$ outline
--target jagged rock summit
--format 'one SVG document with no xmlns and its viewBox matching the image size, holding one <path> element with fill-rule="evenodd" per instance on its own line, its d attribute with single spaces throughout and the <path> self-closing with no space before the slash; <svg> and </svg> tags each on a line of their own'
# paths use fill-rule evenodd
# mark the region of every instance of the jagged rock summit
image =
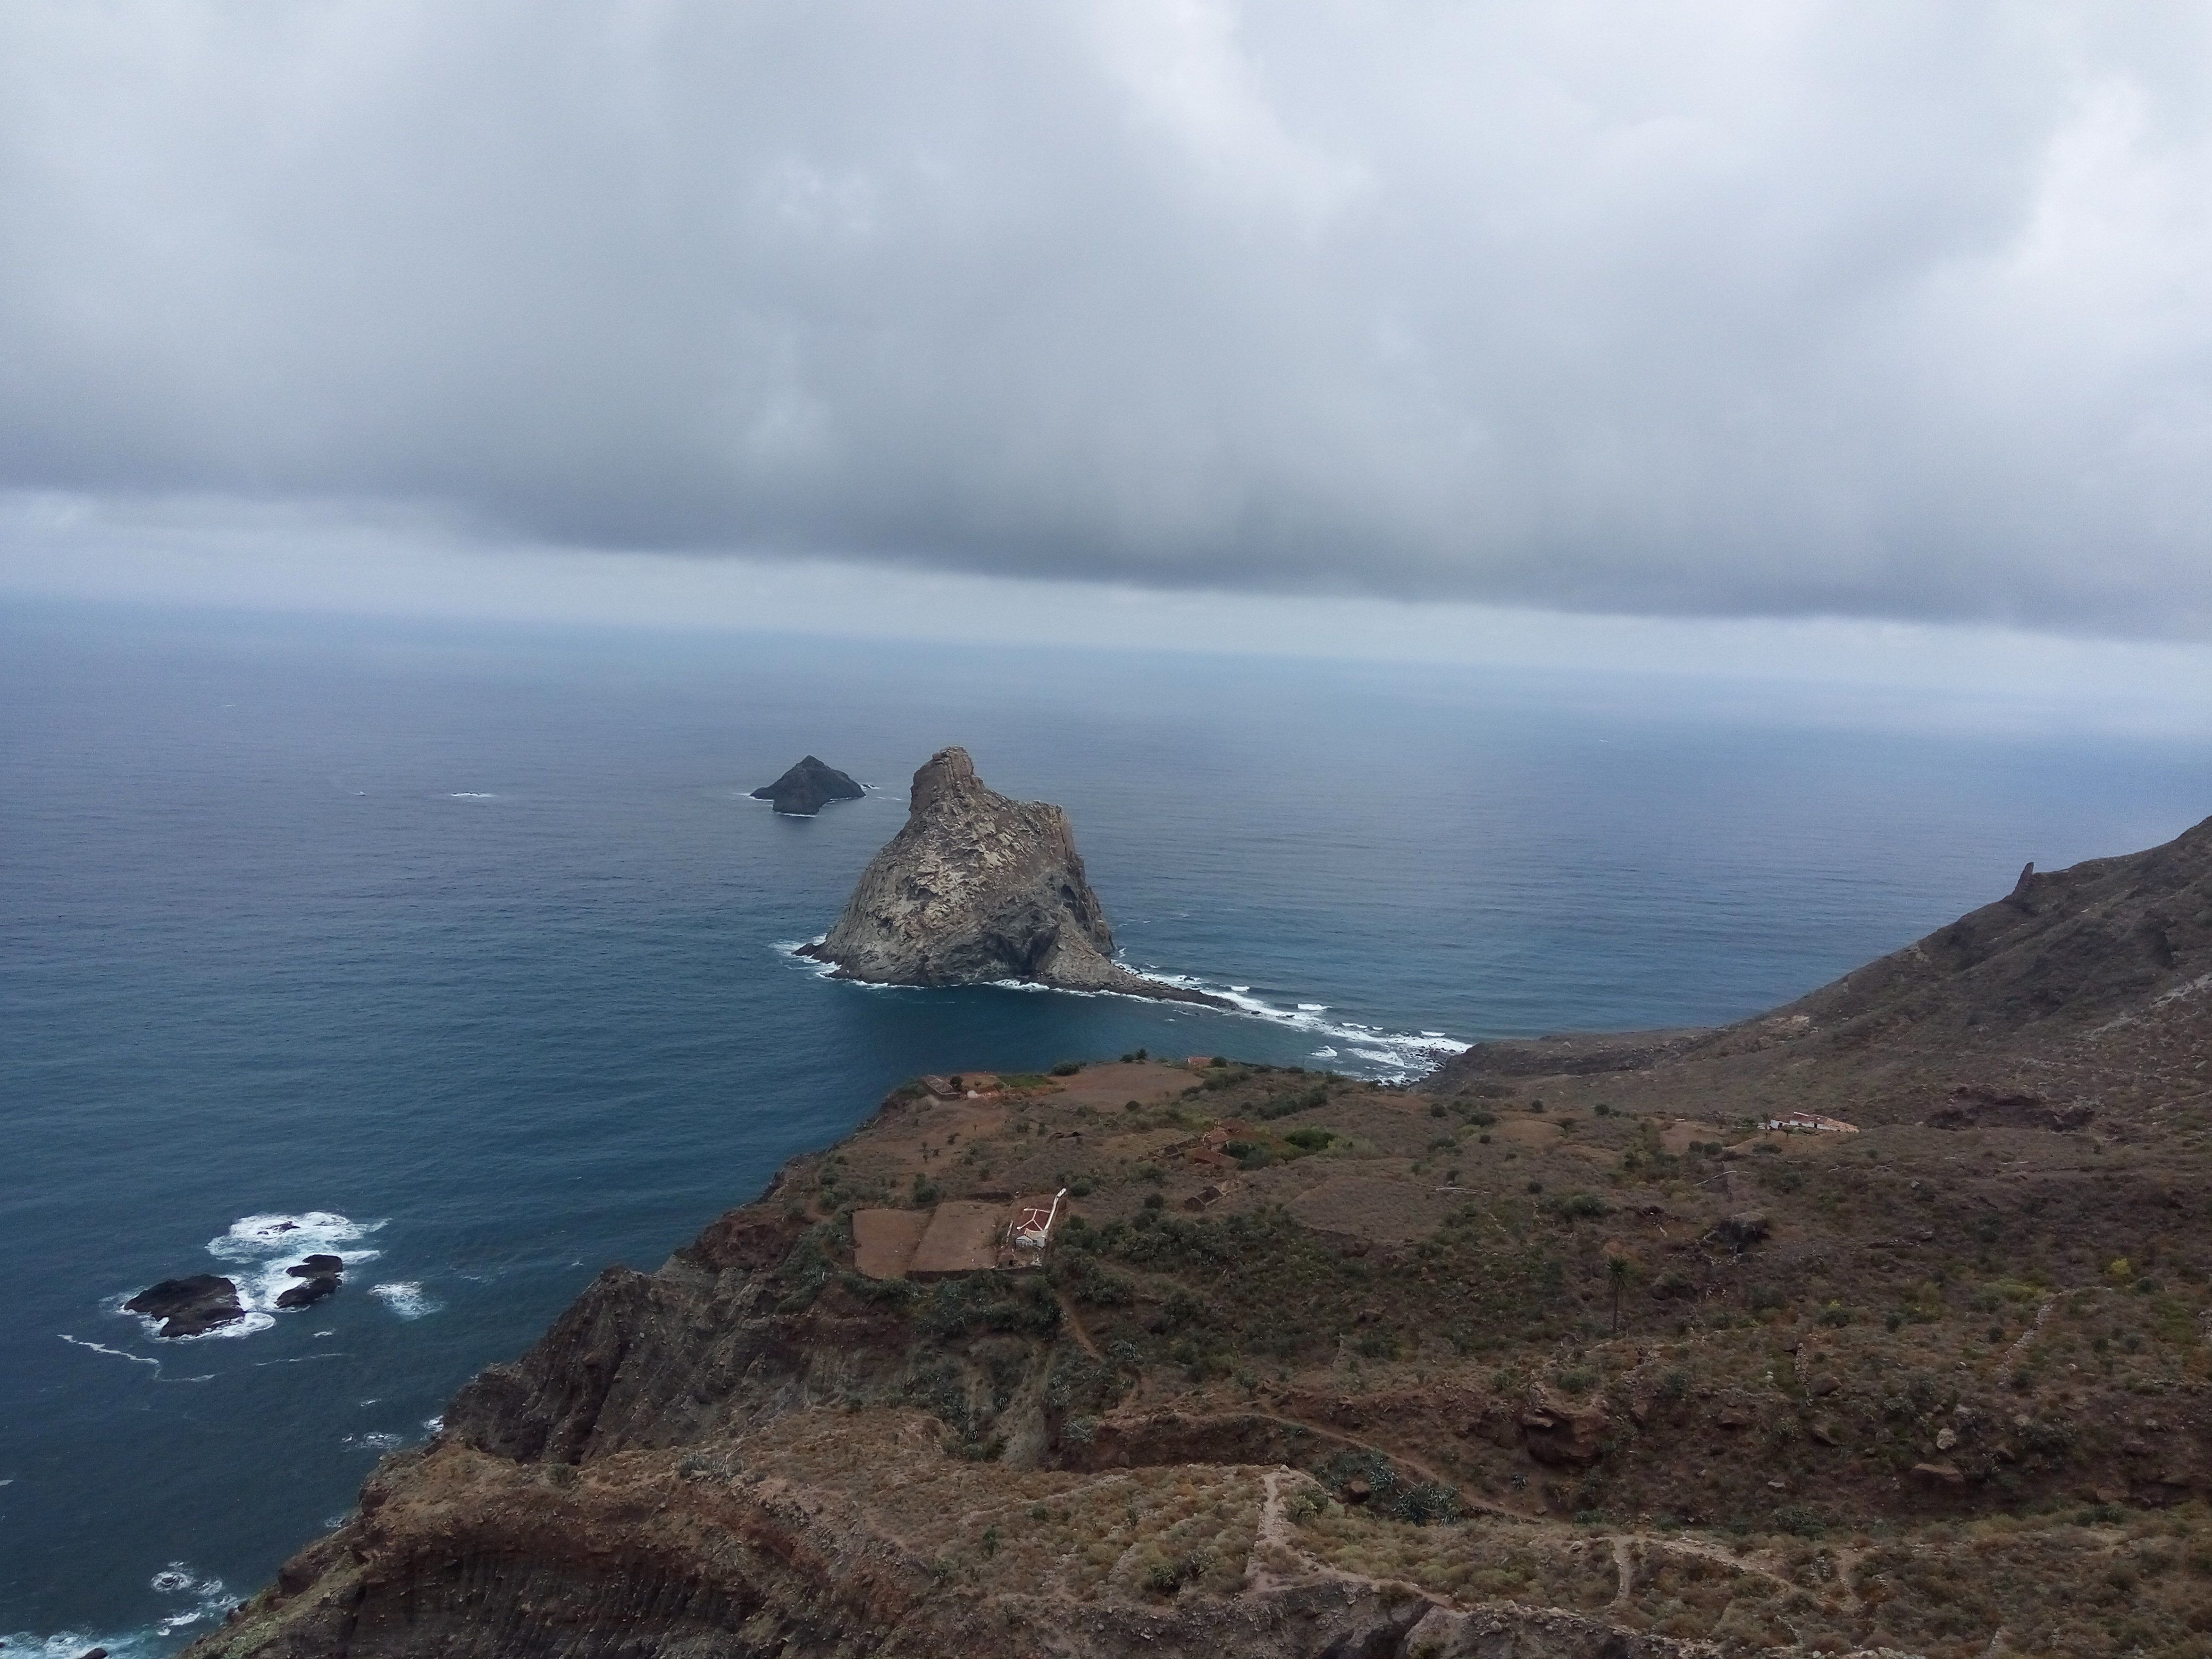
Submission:
<svg viewBox="0 0 2212 1659">
<path fill-rule="evenodd" d="M 829 800 L 862 799 L 866 790 L 853 778 L 809 754 L 771 784 L 750 792 L 753 799 L 769 800 L 778 813 L 793 816 L 812 816 Z"/>
<path fill-rule="evenodd" d="M 1089 883 L 1066 813 L 1056 805 L 1012 800 L 983 785 L 966 750 L 952 746 L 937 753 L 914 775 L 908 822 L 869 864 L 833 929 L 804 953 L 835 964 L 846 977 L 880 983 L 946 987 L 1016 979 L 1073 990 L 1104 991 L 1225 1006 L 1220 999 L 1142 977 L 1112 962 L 1112 931 Z"/>
</svg>

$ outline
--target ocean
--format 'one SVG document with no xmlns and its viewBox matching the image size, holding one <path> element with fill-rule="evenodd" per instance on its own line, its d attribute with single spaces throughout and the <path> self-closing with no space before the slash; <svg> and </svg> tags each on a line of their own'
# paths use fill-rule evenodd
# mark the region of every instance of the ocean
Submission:
<svg viewBox="0 0 2212 1659">
<path fill-rule="evenodd" d="M 1948 730 L 1782 685 L 1096 652 L 1036 641 L 982 646 L 532 630 L 21 606 L 0 627 L 0 1625 L 8 1653 L 161 1655 L 184 1644 L 347 1507 L 380 1455 L 423 1437 L 455 1388 L 483 1364 L 517 1354 L 605 1263 L 652 1267 L 796 1152 L 842 1135 L 900 1080 L 921 1071 L 1022 1067 L 1148 1048 L 1404 1076 L 1481 1036 L 1724 1022 L 1790 998 L 2006 891 L 2026 859 L 2048 867 L 2164 841 L 2212 811 L 2212 745 L 1996 723 Z M 825 930 L 866 860 L 901 823 L 910 771 L 945 744 L 965 744 L 992 787 L 1065 805 L 1127 960 L 1243 999 L 1240 1014 L 1018 989 L 886 990 L 826 981 L 788 948 Z M 238 1333 L 164 1343 L 118 1304 L 158 1278 L 228 1272 L 263 1310 Z M 744 794 L 810 751 L 876 787 L 814 820 L 784 820 Z M 336 1297 L 302 1312 L 266 1312 L 289 1261 L 321 1247 L 353 1263 Z"/>
</svg>

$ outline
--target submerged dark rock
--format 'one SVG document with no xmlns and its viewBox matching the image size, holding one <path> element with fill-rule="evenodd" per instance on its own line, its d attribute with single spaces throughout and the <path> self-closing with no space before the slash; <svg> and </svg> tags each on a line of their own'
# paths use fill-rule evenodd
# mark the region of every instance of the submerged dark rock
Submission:
<svg viewBox="0 0 2212 1659">
<path fill-rule="evenodd" d="M 868 865 L 837 923 L 820 944 L 805 947 L 806 954 L 836 964 L 846 976 L 871 982 L 931 986 L 982 984 L 1012 979 L 1075 990 L 1106 991 L 1227 1007 L 1220 999 L 1142 977 L 1112 962 L 1113 934 L 1089 882 L 1066 814 L 1057 805 L 1015 801 L 984 787 L 964 749 L 941 750 L 914 775 L 908 822 Z"/>
<path fill-rule="evenodd" d="M 225 1277 L 202 1273 L 161 1280 L 123 1304 L 130 1311 L 164 1322 L 158 1334 L 164 1338 L 179 1338 L 201 1334 L 240 1320 L 245 1313 L 234 1282 Z"/>
<path fill-rule="evenodd" d="M 770 801 L 777 812 L 793 816 L 812 816 L 829 801 L 859 799 L 865 795 L 865 788 L 848 775 L 827 765 L 813 755 L 807 755 L 770 785 L 751 791 L 751 798 Z"/>
</svg>

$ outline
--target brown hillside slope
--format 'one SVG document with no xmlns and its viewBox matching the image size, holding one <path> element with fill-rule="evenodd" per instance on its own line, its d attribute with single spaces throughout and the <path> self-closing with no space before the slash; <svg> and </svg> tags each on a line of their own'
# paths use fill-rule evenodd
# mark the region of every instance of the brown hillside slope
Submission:
<svg viewBox="0 0 2212 1659">
<path fill-rule="evenodd" d="M 1669 1088 L 1722 1087 L 1778 1109 L 1838 1108 L 1880 1121 L 1920 1121 L 1930 1110 L 1929 1091 L 1962 1086 L 2059 1097 L 2077 1087 L 2147 1100 L 2187 1082 L 2212 989 L 2212 819 L 2157 848 L 2024 877 L 2012 893 L 1774 1012 L 1719 1030 L 1577 1036 L 1479 1043 L 1441 1068 L 1423 1086 L 1443 1095 L 1512 1077 L 1673 1074 Z"/>
<path fill-rule="evenodd" d="M 1414 1091 L 1266 1066 L 1099 1063 L 1069 1079 L 1011 1078 L 980 1101 L 902 1090 L 842 1146 L 805 1158 L 652 1273 L 609 1268 L 529 1354 L 465 1388 L 432 1442 L 386 1460 L 352 1516 L 193 1651 L 198 1659 L 392 1656 L 1121 1655 L 1455 1656 L 2212 1654 L 2212 1014 L 2201 827 L 2165 849 L 2063 872 L 1778 1013 L 1717 1032 L 1492 1046 Z M 859 1273 L 854 1215 L 1060 1189 L 1072 1203 L 1041 1271 L 985 1271 L 923 1285 Z M 1790 1108 L 1850 1120 L 1858 1133 L 1774 1133 L 1758 1125 Z"/>
</svg>

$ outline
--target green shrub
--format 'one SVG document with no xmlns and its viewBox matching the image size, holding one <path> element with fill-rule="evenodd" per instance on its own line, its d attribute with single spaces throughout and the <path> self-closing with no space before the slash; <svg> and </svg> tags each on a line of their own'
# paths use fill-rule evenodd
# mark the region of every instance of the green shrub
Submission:
<svg viewBox="0 0 2212 1659">
<path fill-rule="evenodd" d="M 1068 1077 L 1077 1075 L 1083 1068 L 1083 1062 L 1069 1060 L 1058 1063 L 1049 1068 L 1049 1075 L 1054 1077 Z"/>
</svg>

